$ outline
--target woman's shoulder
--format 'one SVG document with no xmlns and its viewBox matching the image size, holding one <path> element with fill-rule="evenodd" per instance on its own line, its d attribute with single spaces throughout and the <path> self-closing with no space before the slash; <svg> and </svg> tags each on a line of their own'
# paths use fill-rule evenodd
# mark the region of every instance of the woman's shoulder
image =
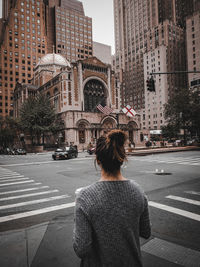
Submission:
<svg viewBox="0 0 200 267">
<path fill-rule="evenodd" d="M 95 191 L 96 191 L 97 186 L 98 188 L 97 183 L 93 183 L 93 184 L 83 187 L 79 188 L 75 191 L 76 196 L 79 197 L 90 194 Z"/>
<path fill-rule="evenodd" d="M 143 189 L 142 188 L 138 183 L 133 180 L 130 180 L 130 185 L 132 189 L 136 192 L 138 192 L 138 194 L 144 195 L 145 194 Z"/>
</svg>

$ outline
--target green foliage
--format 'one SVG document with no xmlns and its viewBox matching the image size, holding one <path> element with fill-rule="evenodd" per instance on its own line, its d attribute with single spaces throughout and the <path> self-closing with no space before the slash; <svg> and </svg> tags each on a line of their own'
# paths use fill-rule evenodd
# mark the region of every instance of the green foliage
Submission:
<svg viewBox="0 0 200 267">
<path fill-rule="evenodd" d="M 161 127 L 162 133 L 162 137 L 165 139 L 173 140 L 173 138 L 178 138 L 179 129 L 180 128 L 175 125 L 167 124 L 169 125 L 163 126 Z"/>
<path fill-rule="evenodd" d="M 21 108 L 20 113 L 20 124 L 24 131 L 29 133 L 31 137 L 32 143 L 33 145 L 33 141 L 36 136 L 37 140 L 38 145 L 40 142 L 41 137 L 43 137 L 46 133 L 54 131 L 55 127 L 55 123 L 57 119 L 57 116 L 55 112 L 54 108 L 52 108 L 50 101 L 48 97 L 42 94 L 40 94 L 35 97 L 29 97 L 24 103 Z"/>
<path fill-rule="evenodd" d="M 11 147 L 14 143 L 15 139 L 20 138 L 18 137 L 19 131 L 20 129 L 18 120 L 8 116 L 4 118 L 0 117 L 0 143 L 2 148 Z"/>
<path fill-rule="evenodd" d="M 165 106 L 165 110 L 164 114 L 166 119 L 168 123 L 169 124 L 161 129 L 164 130 L 164 134 L 172 137 L 172 136 L 176 137 L 180 129 L 184 129 L 184 131 L 186 130 L 191 133 L 191 135 L 195 134 L 200 135 L 200 94 L 197 90 L 196 92 L 190 90 L 186 88 L 182 88 L 184 89 L 178 91 L 174 93 L 173 97 L 170 98 L 168 102 Z"/>
</svg>

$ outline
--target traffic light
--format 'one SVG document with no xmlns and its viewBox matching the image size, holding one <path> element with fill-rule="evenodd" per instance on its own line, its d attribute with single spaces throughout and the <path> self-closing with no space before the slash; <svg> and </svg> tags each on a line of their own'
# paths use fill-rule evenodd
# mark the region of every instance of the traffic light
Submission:
<svg viewBox="0 0 200 267">
<path fill-rule="evenodd" d="M 151 92 L 155 92 L 155 82 L 152 76 L 149 80 L 148 78 L 146 82 L 147 84 L 147 90 Z"/>
</svg>

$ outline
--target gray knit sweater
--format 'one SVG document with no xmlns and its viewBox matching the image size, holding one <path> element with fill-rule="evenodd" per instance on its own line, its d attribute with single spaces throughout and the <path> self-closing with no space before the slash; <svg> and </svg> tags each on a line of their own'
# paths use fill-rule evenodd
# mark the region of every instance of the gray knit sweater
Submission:
<svg viewBox="0 0 200 267">
<path fill-rule="evenodd" d="M 100 181 L 82 189 L 79 193 L 76 199 L 75 216 L 74 241 L 74 249 L 78 257 L 82 258 L 81 266 L 92 267 L 129 267 L 142 266 L 139 237 L 149 238 L 151 233 L 148 209 L 148 203 L 146 197 L 138 185 L 131 180 L 125 180 L 121 181 Z"/>
</svg>

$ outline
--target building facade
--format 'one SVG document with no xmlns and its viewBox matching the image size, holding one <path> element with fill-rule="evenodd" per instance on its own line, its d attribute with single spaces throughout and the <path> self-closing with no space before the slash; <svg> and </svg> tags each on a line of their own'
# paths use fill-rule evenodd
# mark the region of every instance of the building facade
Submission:
<svg viewBox="0 0 200 267">
<path fill-rule="evenodd" d="M 42 1 L 3 1 L 3 24 L 1 33 L 0 54 L 0 116 L 12 115 L 13 107 L 13 91 L 17 82 L 27 83 L 31 83 L 31 78 L 33 75 L 33 68 L 38 60 L 47 52 L 47 41 L 45 37 L 44 10 L 44 5 Z"/>
<path fill-rule="evenodd" d="M 111 47 L 112 46 L 107 45 L 102 43 L 96 42 L 93 41 L 93 55 L 99 59 L 103 62 L 107 64 L 113 65 L 112 64 Z"/>
<path fill-rule="evenodd" d="M 68 144 L 72 143 L 81 149 L 86 147 L 90 142 L 95 143 L 97 138 L 106 133 L 112 129 L 121 128 L 127 132 L 130 142 L 139 145 L 144 144 L 143 133 L 140 129 L 140 117 L 136 116 L 133 118 L 128 117 L 123 113 L 119 113 L 119 90 L 115 86 L 115 80 L 114 73 L 111 69 L 111 65 L 103 63 L 95 57 L 93 57 L 75 62 L 70 64 L 64 57 L 59 54 L 52 53 L 44 55 L 34 69 L 32 85 L 21 84 L 17 84 L 14 95 L 14 110 L 15 116 L 19 116 L 19 111 L 21 106 L 29 95 L 33 95 L 40 92 L 48 96 L 57 113 L 61 116 L 64 121 L 65 125 L 62 135 L 63 144 Z M 99 104 L 110 106 L 113 110 L 109 116 L 99 112 L 96 106 Z"/>
<path fill-rule="evenodd" d="M 4 116 L 13 115 L 13 91 L 17 82 L 24 83 L 30 83 L 33 76 L 33 69 L 42 56 L 48 53 L 52 53 L 53 49 L 62 55 L 71 62 L 90 57 L 93 55 L 92 38 L 92 19 L 84 15 L 83 4 L 76 0 L 44 0 L 40 1 L 32 0 L 2 0 L 3 17 L 0 21 L 0 116 Z"/>
<path fill-rule="evenodd" d="M 118 79 L 121 83 L 121 93 L 122 105 L 129 104 L 141 114 L 143 129 L 155 130 L 160 128 L 165 122 L 163 116 L 163 106 L 176 89 L 187 86 L 187 75 L 169 75 L 165 76 L 157 75 L 154 76 L 155 81 L 156 93 L 147 93 L 146 80 L 152 72 L 160 72 L 164 69 L 166 72 L 179 71 L 186 71 L 187 67 L 186 56 L 185 29 L 185 21 L 186 15 L 192 14 L 194 7 L 193 1 L 164 0 L 114 0 L 115 34 L 115 48 L 116 52 L 115 67 L 116 74 Z"/>
<path fill-rule="evenodd" d="M 55 52 L 61 54 L 69 60 L 67 61 L 74 62 L 80 59 L 84 59 L 89 57 L 93 55 L 92 36 L 92 19 L 86 16 L 85 15 L 82 2 L 75 0 L 63 0 L 59 1 L 55 0 L 45 1 L 46 24 L 46 28 L 48 43 L 48 52 L 51 53 L 52 51 L 52 46 L 55 46 Z"/>
<path fill-rule="evenodd" d="M 199 10 L 195 12 L 191 16 L 187 17 L 186 24 L 187 48 L 188 68 L 188 70 L 193 71 L 200 71 L 200 4 L 199 6 Z M 193 89 L 196 88 L 200 89 L 200 73 L 189 73 L 188 76 L 189 87 Z"/>
</svg>

